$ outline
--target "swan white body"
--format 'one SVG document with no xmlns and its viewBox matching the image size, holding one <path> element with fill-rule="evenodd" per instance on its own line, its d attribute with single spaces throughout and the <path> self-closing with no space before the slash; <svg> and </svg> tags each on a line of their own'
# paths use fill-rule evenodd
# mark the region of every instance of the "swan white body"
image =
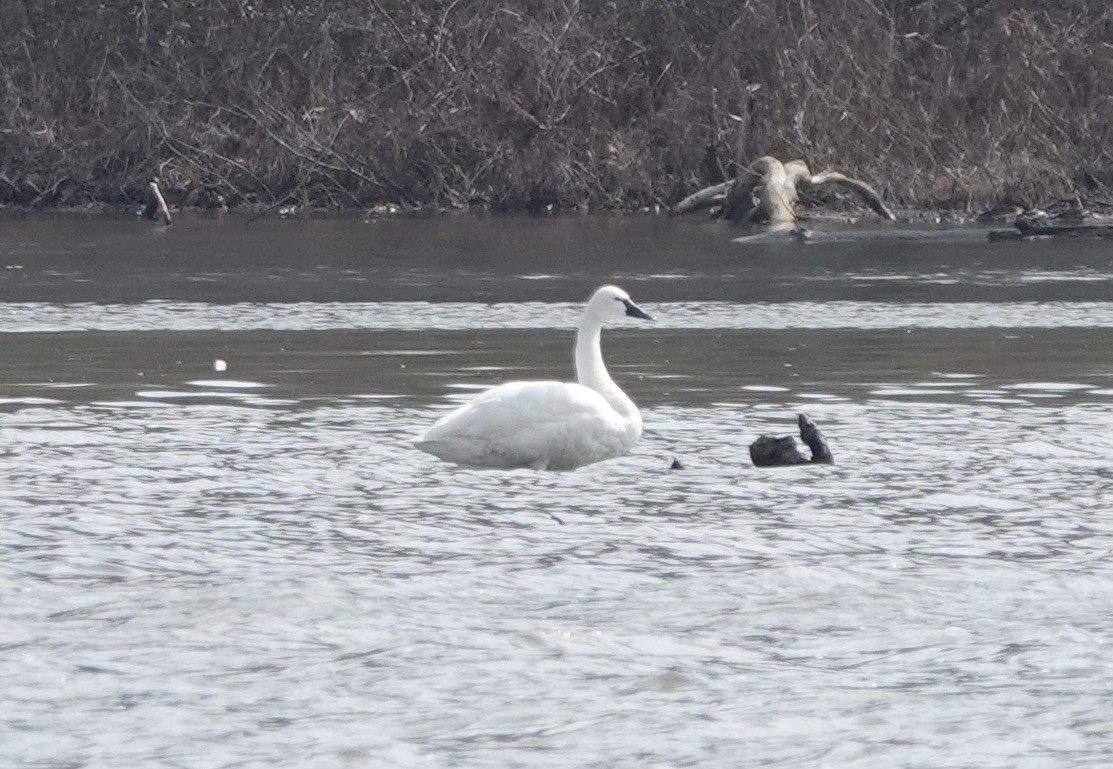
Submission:
<svg viewBox="0 0 1113 769">
<path fill-rule="evenodd" d="M 602 323 L 627 316 L 650 319 L 619 287 L 605 286 L 593 293 L 578 326 L 575 356 L 577 383 L 550 381 L 518 381 L 496 386 L 436 422 L 429 430 L 415 440 L 414 446 L 447 461 L 474 467 L 570 470 L 627 453 L 642 435 L 642 421 L 637 407 L 610 377 L 603 362 L 600 341 Z"/>
</svg>

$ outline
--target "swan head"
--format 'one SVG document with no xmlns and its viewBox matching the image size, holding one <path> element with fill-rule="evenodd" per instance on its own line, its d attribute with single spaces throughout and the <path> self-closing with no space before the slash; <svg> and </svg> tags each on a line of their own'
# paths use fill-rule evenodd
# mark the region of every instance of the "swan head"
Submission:
<svg viewBox="0 0 1113 769">
<path fill-rule="evenodd" d="M 607 285 L 597 289 L 588 302 L 585 315 L 600 321 L 615 320 L 625 317 L 631 317 L 649 320 L 654 319 L 634 303 L 625 291 L 615 286 Z"/>
</svg>

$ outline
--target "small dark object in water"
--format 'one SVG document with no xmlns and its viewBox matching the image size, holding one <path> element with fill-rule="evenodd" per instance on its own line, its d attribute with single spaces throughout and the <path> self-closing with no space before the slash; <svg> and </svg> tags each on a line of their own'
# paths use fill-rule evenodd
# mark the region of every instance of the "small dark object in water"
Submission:
<svg viewBox="0 0 1113 769">
<path fill-rule="evenodd" d="M 674 458 L 668 470 L 681 470 L 685 469 L 681 462 L 678 459 Z"/>
<path fill-rule="evenodd" d="M 792 436 L 771 437 L 763 435 L 754 441 L 749 447 L 752 463 L 757 466 L 777 466 L 803 464 L 808 461 L 799 451 L 796 445 L 796 439 Z"/>
<path fill-rule="evenodd" d="M 762 435 L 749 446 L 752 463 L 757 466 L 779 466 L 805 464 L 833 464 L 833 457 L 828 447 L 824 436 L 806 414 L 800 412 L 798 419 L 801 438 L 811 451 L 811 457 L 807 458 L 800 453 L 793 436 L 771 437 Z"/>
<path fill-rule="evenodd" d="M 550 513 L 550 519 L 555 521 L 560 525 L 565 525 L 564 521 L 560 518 L 554 514 Z"/>
</svg>

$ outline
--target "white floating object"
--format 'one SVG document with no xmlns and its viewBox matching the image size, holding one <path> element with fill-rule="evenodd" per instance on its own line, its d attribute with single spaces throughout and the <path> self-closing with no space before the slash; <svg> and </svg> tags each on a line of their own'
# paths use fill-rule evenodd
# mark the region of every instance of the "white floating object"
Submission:
<svg viewBox="0 0 1113 769">
<path fill-rule="evenodd" d="M 1001 389 L 1012 390 L 1021 390 L 1066 391 L 1090 389 L 1090 385 L 1076 383 L 1060 382 L 1023 382 L 1015 384 L 1003 385 Z"/>
<path fill-rule="evenodd" d="M 258 382 L 227 379 L 201 379 L 189 381 L 186 383 L 196 387 L 209 388 L 236 389 L 253 389 L 270 387 L 270 385 Z"/>
<path fill-rule="evenodd" d="M 218 372 L 222 372 L 227 370 L 227 362 L 221 359 L 216 359 L 213 363 L 213 367 L 214 371 Z"/>
</svg>

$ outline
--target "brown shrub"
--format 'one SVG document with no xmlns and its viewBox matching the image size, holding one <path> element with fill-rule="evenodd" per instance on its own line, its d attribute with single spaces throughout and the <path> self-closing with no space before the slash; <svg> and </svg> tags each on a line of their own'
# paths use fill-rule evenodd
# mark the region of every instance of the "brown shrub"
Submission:
<svg viewBox="0 0 1113 769">
<path fill-rule="evenodd" d="M 832 166 L 875 183 L 885 195 L 904 205 L 970 207 L 1005 198 L 1027 203 L 1069 194 L 1106 193 L 1113 175 L 1113 9 L 1104 0 L 1016 3 L 1009 0 L 903 0 L 882 4 L 869 0 L 702 0 L 640 0 L 584 3 L 579 0 L 329 0 L 313 4 L 202 0 L 52 4 L 6 0 L 0 40 L 0 202 L 45 205 L 134 197 L 146 175 L 159 174 L 172 200 L 262 206 L 289 199 L 327 207 L 364 206 L 382 202 L 424 206 L 486 205 L 504 209 L 574 206 L 617 208 L 669 203 L 762 154 L 805 158 L 814 169 Z"/>
</svg>

